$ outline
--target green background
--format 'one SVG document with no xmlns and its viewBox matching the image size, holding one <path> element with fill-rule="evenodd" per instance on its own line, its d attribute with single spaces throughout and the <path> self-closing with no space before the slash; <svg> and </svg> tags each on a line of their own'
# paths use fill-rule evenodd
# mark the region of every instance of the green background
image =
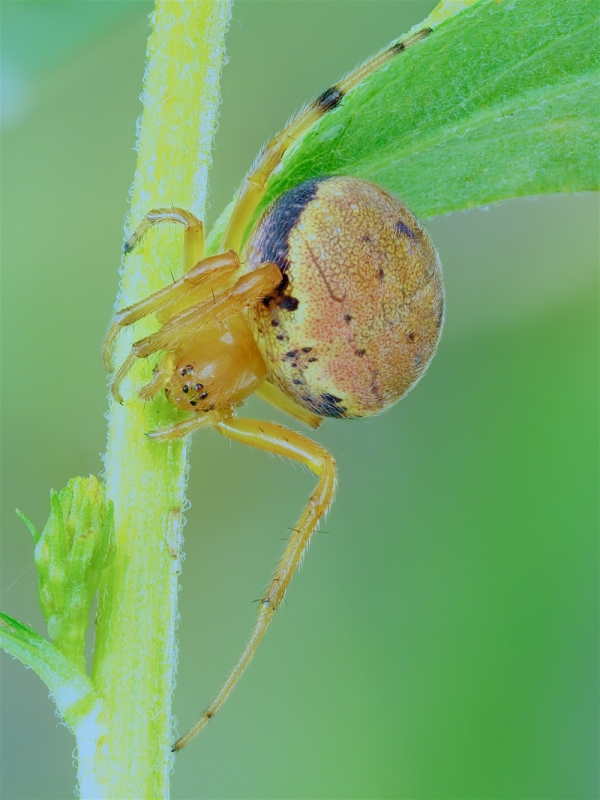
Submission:
<svg viewBox="0 0 600 800">
<path fill-rule="evenodd" d="M 444 262 L 448 312 L 442 343 L 427 376 L 403 401 L 381 417 L 364 421 L 327 421 L 315 436 L 335 454 L 340 468 L 339 496 L 256 659 L 217 720 L 176 761 L 173 798 L 597 798 L 597 329 L 598 197 L 582 195 L 524 200 L 432 220 L 427 224 Z M 106 379 L 99 353 L 116 294 L 123 221 L 135 163 L 134 145 L 150 6 L 149 2 L 3 2 L 2 246 L 3 610 L 43 631 L 29 534 L 12 510 L 18 506 L 40 527 L 47 516 L 49 488 L 59 489 L 75 474 L 99 473 L 105 441 Z M 250 631 L 259 597 L 314 481 L 305 471 L 207 432 L 196 435 L 192 454 L 185 562 L 181 579 L 180 676 L 174 708 L 182 732 L 219 687 Z M 223 102 L 212 173 L 210 223 L 228 202 L 261 144 L 305 101 L 426 16 L 433 2 L 265 2 L 246 0 L 236 4 L 227 43 L 230 62 L 223 73 Z M 3 654 L 3 798 L 68 798 L 74 789 L 73 737 L 60 723 L 38 677 Z M 274 412 L 253 398 L 247 412 L 276 419 Z"/>
</svg>

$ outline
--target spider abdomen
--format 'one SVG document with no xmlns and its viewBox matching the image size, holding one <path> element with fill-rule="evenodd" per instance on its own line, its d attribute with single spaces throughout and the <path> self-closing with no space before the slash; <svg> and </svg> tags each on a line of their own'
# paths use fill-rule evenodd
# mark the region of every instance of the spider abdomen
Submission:
<svg viewBox="0 0 600 800">
<path fill-rule="evenodd" d="M 378 413 L 403 396 L 422 375 L 434 353 L 442 329 L 444 302 L 440 262 L 431 240 L 409 209 L 396 198 L 375 185 L 348 176 L 310 180 L 286 192 L 268 209 L 249 240 L 245 254 L 250 269 L 256 269 L 269 260 L 277 264 L 284 278 L 275 292 L 249 311 L 249 318 L 272 381 L 297 403 L 323 416 L 354 417 Z"/>
</svg>

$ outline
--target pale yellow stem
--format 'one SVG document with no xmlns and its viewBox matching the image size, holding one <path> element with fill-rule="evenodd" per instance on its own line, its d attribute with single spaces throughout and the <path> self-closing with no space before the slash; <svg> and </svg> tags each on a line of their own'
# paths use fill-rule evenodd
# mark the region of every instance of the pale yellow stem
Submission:
<svg viewBox="0 0 600 800">
<path fill-rule="evenodd" d="M 187 444 L 181 441 L 154 443 L 145 434 L 149 429 L 167 426 L 172 420 L 172 410 L 163 403 L 145 403 L 125 385 L 125 405 L 110 404 L 108 448 L 105 461 L 107 495 L 115 504 L 117 554 L 101 593 L 92 681 L 106 701 L 105 736 L 100 742 L 93 767 L 95 775 L 82 775 L 81 796 L 112 798 L 168 798 L 171 763 L 171 701 L 176 663 L 175 635 L 177 579 L 180 569 L 181 530 L 187 469 Z M 125 233 L 130 233 L 150 209 L 176 205 L 191 210 L 201 219 L 205 208 L 208 170 L 219 99 L 219 78 L 224 59 L 224 38 L 230 15 L 230 0 L 157 0 L 149 42 L 138 147 L 138 163 L 132 190 L 132 205 Z M 117 307 L 128 306 L 165 285 L 181 270 L 181 230 L 173 226 L 160 226 L 149 233 L 132 254 L 125 258 Z M 120 334 L 114 353 L 117 365 L 123 360 L 133 340 L 150 332 L 152 323 L 145 320 Z M 148 365 L 132 371 L 133 381 L 145 371 L 145 383 L 150 377 Z"/>
</svg>

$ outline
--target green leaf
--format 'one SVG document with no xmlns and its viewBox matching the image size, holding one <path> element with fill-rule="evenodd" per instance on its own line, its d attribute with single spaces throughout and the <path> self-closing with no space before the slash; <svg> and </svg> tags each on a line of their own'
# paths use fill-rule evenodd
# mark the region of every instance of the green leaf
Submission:
<svg viewBox="0 0 600 800">
<path fill-rule="evenodd" d="M 593 0 L 482 0 L 438 25 L 429 37 L 400 54 L 350 92 L 339 106 L 323 117 L 292 150 L 268 182 L 266 194 L 251 223 L 251 227 L 267 205 L 286 190 L 310 178 L 325 175 L 349 174 L 376 183 L 401 197 L 416 214 L 424 218 L 520 196 L 598 189 L 598 4 Z M 222 229 L 225 219 L 220 219 L 215 229 Z"/>
<path fill-rule="evenodd" d="M 15 509 L 15 511 L 20 520 L 26 525 L 32 535 L 35 545 L 39 540 L 41 535 L 39 533 L 36 528 L 26 515 L 18 509 Z"/>
<path fill-rule="evenodd" d="M 8 653 L 18 659 L 26 666 L 34 670 L 48 687 L 54 698 L 58 708 L 68 724 L 75 726 L 94 706 L 98 706 L 99 699 L 84 671 L 70 660 L 47 640 L 28 626 L 0 611 L 0 646 Z"/>
</svg>

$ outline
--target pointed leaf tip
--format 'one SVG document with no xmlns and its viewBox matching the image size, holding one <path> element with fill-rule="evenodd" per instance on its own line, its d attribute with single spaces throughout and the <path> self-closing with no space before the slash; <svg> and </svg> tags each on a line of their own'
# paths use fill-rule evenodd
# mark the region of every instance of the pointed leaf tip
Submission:
<svg viewBox="0 0 600 800">
<path fill-rule="evenodd" d="M 39 533 L 36 528 L 26 515 L 18 509 L 15 509 L 15 512 L 19 518 L 27 527 L 32 535 L 35 544 L 37 544 L 41 537 Z"/>
</svg>

